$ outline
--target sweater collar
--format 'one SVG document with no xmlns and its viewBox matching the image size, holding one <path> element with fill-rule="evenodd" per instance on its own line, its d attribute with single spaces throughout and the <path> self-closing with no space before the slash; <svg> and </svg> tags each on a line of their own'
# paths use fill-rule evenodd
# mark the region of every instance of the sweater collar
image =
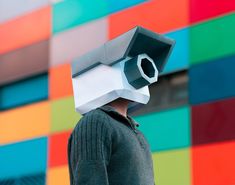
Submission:
<svg viewBox="0 0 235 185">
<path fill-rule="evenodd" d="M 135 120 L 128 115 L 127 116 L 127 117 L 124 116 L 118 112 L 117 112 L 115 108 L 109 105 L 104 105 L 98 108 L 104 111 L 109 114 L 114 114 L 118 116 L 123 118 L 124 119 L 129 122 L 135 127 L 137 126 L 138 127 L 139 125 Z"/>
</svg>

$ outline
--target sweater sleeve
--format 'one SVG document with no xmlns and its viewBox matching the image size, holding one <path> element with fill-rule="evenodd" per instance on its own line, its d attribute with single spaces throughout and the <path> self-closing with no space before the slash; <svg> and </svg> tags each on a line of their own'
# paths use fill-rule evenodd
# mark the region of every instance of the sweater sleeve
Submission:
<svg viewBox="0 0 235 185">
<path fill-rule="evenodd" d="M 94 112 L 86 114 L 78 124 L 74 130 L 69 140 L 68 148 L 68 152 L 70 177 L 71 185 L 93 185 L 95 184 L 100 185 L 108 185 L 107 167 L 109 160 L 111 152 L 111 141 L 110 134 L 107 122 L 106 117 L 101 114 Z"/>
</svg>

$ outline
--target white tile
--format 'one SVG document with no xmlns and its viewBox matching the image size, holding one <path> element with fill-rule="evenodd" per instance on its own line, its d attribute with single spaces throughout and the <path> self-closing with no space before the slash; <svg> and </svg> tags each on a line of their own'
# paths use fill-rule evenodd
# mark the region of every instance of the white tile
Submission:
<svg viewBox="0 0 235 185">
<path fill-rule="evenodd" d="M 15 18 L 22 15 L 26 14 L 35 10 L 41 8 L 50 4 L 49 0 L 0 0 L 0 23 L 2 23 Z"/>
<path fill-rule="evenodd" d="M 50 66 L 54 66 L 65 63 L 70 62 L 75 58 L 76 58 L 82 55 L 95 48 L 100 46 L 105 43 L 108 39 L 108 22 L 106 18 L 104 18 L 91 22 L 87 23 L 89 24 L 84 24 L 67 31 L 54 35 L 51 39 L 50 50 Z"/>
</svg>

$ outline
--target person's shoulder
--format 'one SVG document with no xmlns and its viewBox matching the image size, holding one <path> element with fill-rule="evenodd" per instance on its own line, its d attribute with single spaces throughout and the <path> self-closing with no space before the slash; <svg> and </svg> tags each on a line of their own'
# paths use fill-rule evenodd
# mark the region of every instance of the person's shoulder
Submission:
<svg viewBox="0 0 235 185">
<path fill-rule="evenodd" d="M 90 121 L 94 122 L 94 121 L 97 122 L 101 121 L 103 122 L 106 117 L 107 117 L 105 113 L 101 110 L 98 108 L 96 109 L 94 109 L 90 111 L 84 115 L 83 116 L 80 120 L 79 123 L 80 123 L 92 122 Z"/>
<path fill-rule="evenodd" d="M 97 108 L 97 109 L 92 110 L 87 113 L 79 120 L 72 133 L 73 135 L 76 134 L 80 134 L 84 132 L 85 130 L 87 133 L 104 132 L 110 132 L 111 130 L 108 118 L 107 117 L 106 113 L 105 113 L 101 110 Z"/>
<path fill-rule="evenodd" d="M 107 128 L 111 127 L 110 121 L 109 117 L 106 112 L 103 111 L 99 108 L 97 108 L 90 111 L 84 115 L 83 116 L 78 122 L 75 128 L 76 129 L 78 129 L 85 126 L 86 127 L 85 125 L 90 124 L 88 125 L 94 125 L 90 127 L 88 127 L 88 129 L 92 127 L 92 128 L 96 127 L 95 128 L 103 127 L 107 129 Z M 94 126 L 95 124 L 97 126 Z"/>
</svg>

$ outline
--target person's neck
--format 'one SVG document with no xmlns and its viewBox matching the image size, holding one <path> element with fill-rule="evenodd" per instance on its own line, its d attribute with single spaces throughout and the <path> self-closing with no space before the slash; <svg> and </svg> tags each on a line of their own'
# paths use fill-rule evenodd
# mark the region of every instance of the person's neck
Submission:
<svg viewBox="0 0 235 185">
<path fill-rule="evenodd" d="M 112 106 L 117 112 L 125 117 L 127 117 L 127 111 L 129 100 L 124 99 L 120 98 L 116 100 L 113 100 L 115 101 L 109 103 L 108 105 Z"/>
</svg>

